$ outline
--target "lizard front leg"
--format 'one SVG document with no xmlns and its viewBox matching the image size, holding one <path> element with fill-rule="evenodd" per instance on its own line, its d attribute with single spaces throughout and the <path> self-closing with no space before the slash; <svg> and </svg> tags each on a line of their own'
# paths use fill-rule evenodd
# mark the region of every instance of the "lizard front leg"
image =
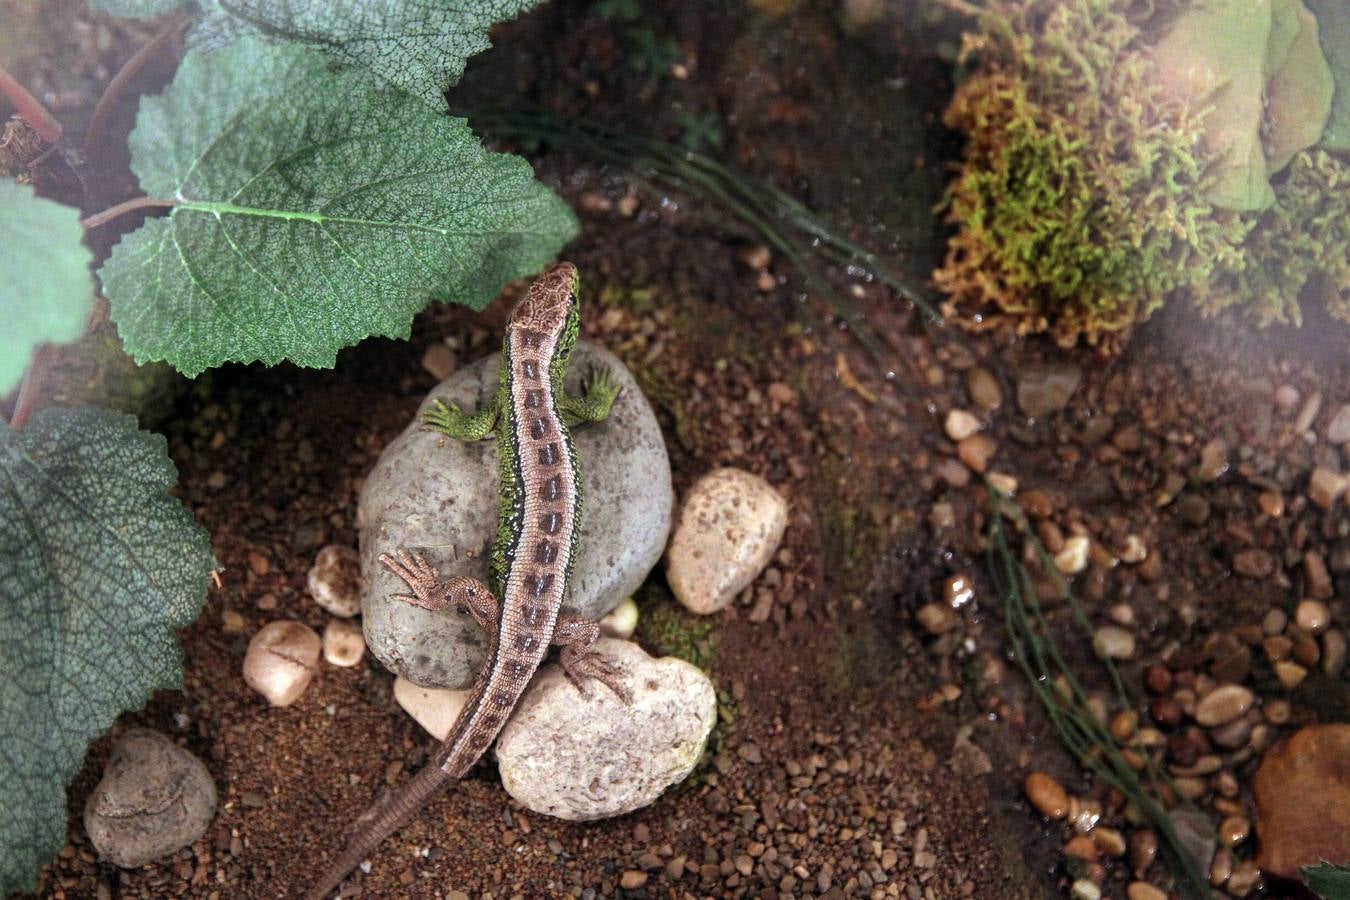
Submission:
<svg viewBox="0 0 1350 900">
<path fill-rule="evenodd" d="M 559 619 L 553 637 L 553 644 L 562 647 L 561 662 L 565 674 L 584 697 L 587 693 L 583 683 L 586 678 L 595 679 L 608 687 L 626 704 L 631 703 L 632 695 L 620 678 L 623 670 L 608 657 L 595 651 L 594 645 L 600 635 L 597 623 L 572 615 L 561 615 Z"/>
<path fill-rule="evenodd" d="M 431 611 L 450 608 L 468 612 L 480 627 L 492 634 L 498 633 L 500 619 L 498 600 L 481 581 L 468 577 L 457 577 L 442 581 L 436 569 L 419 554 L 411 554 L 404 550 L 398 550 L 398 559 L 388 554 L 383 554 L 378 558 L 384 566 L 407 583 L 413 594 L 396 594 L 396 598 Z"/>
<path fill-rule="evenodd" d="M 494 430 L 501 405 L 494 400 L 472 414 L 465 413 L 453 402 L 448 404 L 440 399 L 436 399 L 432 410 L 425 413 L 422 418 L 424 424 L 428 429 L 462 441 L 471 442 L 481 440 Z"/>
<path fill-rule="evenodd" d="M 621 389 L 610 370 L 601 366 L 591 366 L 583 383 L 582 396 L 575 396 L 564 392 L 559 392 L 559 408 L 563 416 L 565 424 L 570 427 L 575 425 L 602 421 L 607 418 Z"/>
</svg>

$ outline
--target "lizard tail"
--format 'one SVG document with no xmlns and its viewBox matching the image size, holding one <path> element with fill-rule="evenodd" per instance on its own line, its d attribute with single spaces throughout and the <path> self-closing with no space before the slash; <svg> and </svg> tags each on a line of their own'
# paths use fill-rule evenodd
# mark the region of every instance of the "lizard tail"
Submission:
<svg viewBox="0 0 1350 900">
<path fill-rule="evenodd" d="M 354 868 L 384 840 L 400 828 L 428 801 L 447 787 L 454 779 L 433 762 L 421 769 L 403 789 L 390 796 L 358 824 L 358 831 L 339 858 L 326 869 L 323 876 L 304 896 L 304 900 L 322 900 L 339 885 L 349 872 Z"/>
</svg>

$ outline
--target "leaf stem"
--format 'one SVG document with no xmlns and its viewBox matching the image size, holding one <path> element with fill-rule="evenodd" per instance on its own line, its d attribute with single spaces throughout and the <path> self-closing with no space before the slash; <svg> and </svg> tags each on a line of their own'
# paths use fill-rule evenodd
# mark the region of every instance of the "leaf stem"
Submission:
<svg viewBox="0 0 1350 900">
<path fill-rule="evenodd" d="M 12 103 L 21 117 L 47 142 L 54 144 L 61 138 L 63 131 L 61 124 L 52 116 L 45 106 L 9 73 L 4 67 L 0 64 L 0 90 Z"/>
<path fill-rule="evenodd" d="M 38 346 L 34 351 L 33 356 L 24 374 L 9 423 L 9 427 L 15 430 L 23 428 L 35 408 L 38 391 L 38 387 L 45 364 L 47 345 L 43 344 Z"/>
<path fill-rule="evenodd" d="M 142 196 L 125 201 L 79 221 L 81 226 L 87 230 L 97 227 L 123 214 L 137 209 L 149 207 L 174 207 L 179 204 L 176 200 Z"/>
<path fill-rule="evenodd" d="M 166 44 L 177 36 L 190 23 L 190 19 L 180 14 L 169 22 L 143 45 L 127 60 L 107 85 L 94 110 L 81 147 L 86 157 L 92 157 L 94 150 L 101 145 L 115 103 L 124 92 L 127 84 L 144 65 Z"/>
</svg>

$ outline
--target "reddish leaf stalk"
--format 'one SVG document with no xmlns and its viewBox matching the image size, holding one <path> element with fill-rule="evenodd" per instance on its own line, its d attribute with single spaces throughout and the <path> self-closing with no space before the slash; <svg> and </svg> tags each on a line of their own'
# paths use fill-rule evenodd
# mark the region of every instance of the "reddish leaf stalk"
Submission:
<svg viewBox="0 0 1350 900">
<path fill-rule="evenodd" d="M 102 143 L 109 119 L 116 102 L 124 92 L 127 84 L 162 47 L 180 34 L 191 21 L 185 16 L 178 16 L 153 36 L 128 59 L 107 85 L 95 108 L 86 131 L 82 147 L 86 158 L 93 158 L 94 152 Z"/>
<path fill-rule="evenodd" d="M 165 199 L 142 196 L 125 201 L 79 221 L 81 226 L 87 230 L 101 225 L 125 213 L 138 209 L 148 207 L 173 207 L 177 205 L 177 201 L 170 199 Z"/>
<path fill-rule="evenodd" d="M 8 427 L 17 430 L 22 429 L 34 410 L 38 394 L 38 387 L 45 364 L 47 345 L 39 345 L 34 351 L 33 356 L 24 374 Z"/>
<path fill-rule="evenodd" d="M 54 143 L 60 139 L 63 132 L 62 127 L 39 100 L 35 97 L 2 66 L 0 66 L 0 93 L 4 94 L 15 107 L 20 116 L 48 143 Z"/>
</svg>

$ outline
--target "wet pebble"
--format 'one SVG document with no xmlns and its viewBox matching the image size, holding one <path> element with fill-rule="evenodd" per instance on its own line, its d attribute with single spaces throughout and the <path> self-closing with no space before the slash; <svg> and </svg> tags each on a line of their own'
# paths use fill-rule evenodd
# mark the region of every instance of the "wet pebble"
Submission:
<svg viewBox="0 0 1350 900">
<path fill-rule="evenodd" d="M 307 589 L 318 605 L 334 616 L 351 618 L 361 611 L 361 582 L 360 559 L 356 551 L 345 545 L 330 544 L 321 549 L 308 573 L 307 580 Z"/>
<path fill-rule="evenodd" d="M 765 479 L 740 469 L 724 468 L 705 475 L 688 491 L 667 554 L 667 579 L 676 598 L 693 613 L 708 614 L 721 610 L 764 569 L 779 545 L 787 523 L 787 503 Z"/>
<path fill-rule="evenodd" d="M 1256 579 L 1264 578 L 1272 574 L 1275 568 L 1276 560 L 1273 554 L 1263 549 L 1257 548 L 1246 548 L 1234 554 L 1232 568 L 1237 574 Z"/>
<path fill-rule="evenodd" d="M 1309 634 L 1316 635 L 1326 630 L 1330 623 L 1330 611 L 1326 604 L 1316 600 L 1304 600 L 1298 604 L 1295 613 L 1295 622 L 1301 629 Z"/>
<path fill-rule="evenodd" d="M 1269 750 L 1262 758 L 1253 783 L 1259 826 L 1259 848 L 1256 860 L 1265 871 L 1287 878 L 1299 879 L 1298 867 L 1323 859 L 1350 860 L 1350 828 L 1344 827 L 1350 804 L 1350 724 L 1319 724 L 1303 728 L 1286 742 Z"/>
<path fill-rule="evenodd" d="M 1063 574 L 1076 574 L 1081 572 L 1086 568 L 1091 547 L 1090 539 L 1085 535 L 1072 535 L 1065 539 L 1063 546 L 1053 557 L 1056 568 Z"/>
<path fill-rule="evenodd" d="M 1024 790 L 1030 802 L 1042 815 L 1052 820 L 1063 819 L 1069 812 L 1069 799 L 1066 791 L 1053 777 L 1045 773 L 1033 772 L 1026 777 L 1024 784 Z"/>
<path fill-rule="evenodd" d="M 1293 690 L 1301 684 L 1308 674 L 1308 670 L 1300 664 L 1290 661 L 1280 661 L 1273 665 L 1274 672 L 1279 683 L 1286 690 Z"/>
<path fill-rule="evenodd" d="M 985 434 L 975 434 L 958 442 L 956 447 L 957 455 L 961 462 L 973 472 L 982 473 L 986 470 L 989 461 L 996 453 L 997 445 L 994 439 Z"/>
<path fill-rule="evenodd" d="M 1206 443 L 1201 451 L 1200 460 L 1195 473 L 1196 477 L 1202 481 L 1215 481 L 1229 469 L 1228 455 L 1229 449 L 1227 443 L 1221 438 L 1215 438 Z"/>
<path fill-rule="evenodd" d="M 982 367 L 974 367 L 967 372 L 967 388 L 972 402 L 978 407 L 986 412 L 996 410 L 1001 407 L 1003 400 L 1002 389 L 996 377 L 988 370 Z"/>
<path fill-rule="evenodd" d="M 1070 364 L 1030 365 L 1017 374 L 1016 399 L 1022 414 L 1031 417 L 1041 417 L 1060 411 L 1066 407 L 1081 382 L 1082 374 L 1080 367 Z"/>
<path fill-rule="evenodd" d="M 304 624 L 289 620 L 270 622 L 257 632 L 248 645 L 243 665 L 244 678 L 249 687 L 261 694 L 274 706 L 287 706 L 299 698 L 308 686 L 316 671 L 323 643 L 318 634 Z"/>
<path fill-rule="evenodd" d="M 1260 869 L 1254 861 L 1248 860 L 1237 864 L 1225 885 L 1226 892 L 1232 897 L 1241 898 L 1248 896 L 1261 883 L 1261 874 Z"/>
<path fill-rule="evenodd" d="M 103 776 L 85 804 L 84 827 L 101 860 L 126 868 L 137 868 L 192 844 L 202 836 L 213 819 L 217 803 L 217 790 L 204 763 L 163 735 L 147 729 L 130 728 L 114 746 Z"/>
<path fill-rule="evenodd" d="M 1246 713 L 1254 704 L 1254 696 L 1250 690 L 1239 685 L 1225 685 L 1217 688 L 1198 701 L 1196 706 L 1194 718 L 1202 726 L 1213 727 L 1225 724 Z"/>
</svg>

